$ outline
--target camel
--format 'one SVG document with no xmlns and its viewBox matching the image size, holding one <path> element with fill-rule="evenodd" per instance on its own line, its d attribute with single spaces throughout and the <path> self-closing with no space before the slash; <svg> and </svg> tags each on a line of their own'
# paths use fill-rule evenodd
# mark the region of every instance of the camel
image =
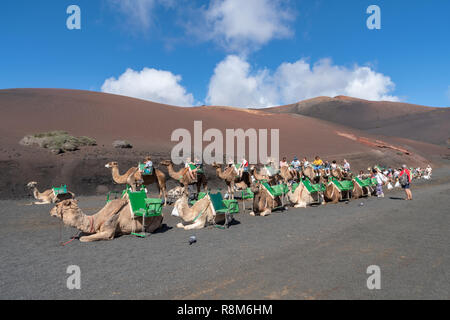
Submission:
<svg viewBox="0 0 450 320">
<path fill-rule="evenodd" d="M 262 216 L 266 216 L 271 214 L 273 209 L 282 206 L 282 202 L 280 197 L 273 198 L 267 190 L 263 186 L 260 182 L 256 182 L 251 186 L 251 190 L 254 194 L 253 205 L 253 211 L 249 214 L 253 216 L 259 215 Z"/>
<path fill-rule="evenodd" d="M 260 170 L 256 170 L 258 169 L 254 166 L 252 166 L 249 171 L 253 179 L 251 180 L 260 181 L 266 181 L 271 185 L 277 184 L 280 180 L 282 180 L 281 176 L 278 174 L 271 176 L 265 174 Z"/>
<path fill-rule="evenodd" d="M 119 166 L 117 162 L 111 162 L 105 165 L 106 168 L 111 169 L 113 179 L 116 184 L 129 184 L 135 192 L 140 185 L 148 186 L 154 183 L 156 183 L 158 190 L 160 199 L 164 197 L 164 205 L 168 204 L 167 203 L 166 180 L 165 174 L 161 171 L 155 168 L 153 174 L 149 175 L 144 175 L 140 172 L 138 167 L 133 167 L 128 170 L 124 175 L 120 175 L 119 170 Z"/>
<path fill-rule="evenodd" d="M 341 195 L 339 190 L 337 187 L 333 182 L 329 181 L 330 182 L 326 183 L 326 190 L 324 193 L 324 199 L 326 202 L 330 202 L 333 204 L 337 204 L 341 199 Z"/>
<path fill-rule="evenodd" d="M 280 168 L 280 175 L 282 178 L 284 183 L 287 184 L 294 180 L 298 180 L 298 172 L 286 166 Z"/>
<path fill-rule="evenodd" d="M 224 180 L 227 185 L 228 191 L 228 195 L 229 193 L 231 199 L 234 199 L 234 192 L 237 188 L 237 190 L 244 190 L 251 185 L 249 174 L 246 172 L 243 173 L 242 177 L 239 176 L 236 170 L 232 167 L 227 167 L 223 172 L 221 165 L 217 164 L 218 163 L 213 163 L 212 167 L 216 168 L 216 175 L 222 180 Z"/>
<path fill-rule="evenodd" d="M 190 208 L 188 204 L 188 198 L 184 191 L 182 197 L 175 202 L 173 211 L 172 212 L 172 216 L 180 217 L 183 221 L 177 224 L 177 228 L 188 230 L 201 229 L 208 225 L 223 223 L 225 220 L 225 214 L 216 215 L 213 205 L 208 195 L 202 199 L 198 201 Z"/>
<path fill-rule="evenodd" d="M 38 191 L 37 186 L 37 182 L 32 181 L 27 184 L 27 188 L 31 190 L 35 199 L 39 201 L 37 201 L 32 204 L 42 205 L 55 203 L 62 200 L 63 199 L 57 197 L 54 193 L 52 189 L 46 190 L 42 192 L 42 193 Z M 69 198 L 75 198 L 75 194 L 69 191 L 68 190 L 68 194 L 63 196 L 62 198 L 66 199 Z"/>
<path fill-rule="evenodd" d="M 305 168 L 304 166 L 300 174 L 300 176 L 306 177 L 307 178 L 313 183 L 317 182 L 317 175 L 313 168 L 309 166 L 308 166 Z"/>
<path fill-rule="evenodd" d="M 184 188 L 180 186 L 176 186 L 176 187 L 168 191 L 167 195 L 169 203 L 173 203 L 177 200 L 182 196 L 184 192 Z"/>
<path fill-rule="evenodd" d="M 159 164 L 166 166 L 168 170 L 169 176 L 173 179 L 179 182 L 182 187 L 184 188 L 185 192 L 188 192 L 188 185 L 197 185 L 197 194 L 200 193 L 201 185 L 203 188 L 206 193 L 208 192 L 207 179 L 205 174 L 197 172 L 197 181 L 193 181 L 189 175 L 187 168 L 183 168 L 179 171 L 175 171 L 173 162 L 170 160 L 164 160 Z"/>
<path fill-rule="evenodd" d="M 309 205 L 310 205 L 317 202 L 316 201 L 303 184 L 304 183 L 300 183 L 298 187 L 293 191 L 292 189 L 292 185 L 289 185 L 289 191 L 287 194 L 289 201 L 293 204 L 295 208 L 305 208 Z M 318 201 L 323 204 L 325 204 L 324 195 L 320 192 L 318 192 Z"/>
<path fill-rule="evenodd" d="M 364 197 L 369 197 L 376 191 L 373 187 L 369 186 L 361 187 L 353 178 L 353 183 L 354 187 L 352 191 L 352 198 L 354 199 L 358 199 Z"/>
<path fill-rule="evenodd" d="M 51 216 L 56 217 L 62 220 L 64 224 L 76 228 L 84 233 L 89 234 L 88 236 L 79 237 L 81 242 L 90 242 L 104 240 L 112 240 L 116 236 L 130 234 L 137 231 L 144 231 L 152 233 L 162 226 L 163 216 L 145 218 L 145 227 L 143 229 L 142 219 L 134 217 L 131 211 L 128 199 L 124 199 L 111 200 L 97 213 L 91 216 L 85 215 L 78 206 L 78 202 L 72 199 L 63 201 L 57 204 L 50 212 Z"/>
</svg>

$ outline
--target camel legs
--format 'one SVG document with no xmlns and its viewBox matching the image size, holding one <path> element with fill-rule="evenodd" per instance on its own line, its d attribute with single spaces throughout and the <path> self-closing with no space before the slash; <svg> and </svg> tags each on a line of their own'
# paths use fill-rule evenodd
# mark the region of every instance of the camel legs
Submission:
<svg viewBox="0 0 450 320">
<path fill-rule="evenodd" d="M 185 230 L 187 230 L 202 229 L 204 227 L 205 223 L 205 222 L 200 220 L 192 224 L 187 225 L 183 225 L 183 223 L 179 223 L 177 224 L 177 228 L 181 228 Z"/>
<path fill-rule="evenodd" d="M 36 205 L 41 205 L 52 204 L 52 202 L 51 201 L 41 202 L 36 201 L 36 202 L 33 203 Z"/>
<path fill-rule="evenodd" d="M 88 236 L 84 236 L 80 238 L 80 242 L 90 242 L 104 240 L 112 240 L 114 237 L 114 230 L 110 230 L 101 232 Z"/>
</svg>

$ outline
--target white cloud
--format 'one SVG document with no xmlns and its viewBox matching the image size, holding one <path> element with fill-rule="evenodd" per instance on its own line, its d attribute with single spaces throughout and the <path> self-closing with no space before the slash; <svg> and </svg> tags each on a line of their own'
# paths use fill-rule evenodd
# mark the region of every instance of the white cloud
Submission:
<svg viewBox="0 0 450 320">
<path fill-rule="evenodd" d="M 101 88 L 102 92 L 127 96 L 171 105 L 184 106 L 192 106 L 194 103 L 194 98 L 192 94 L 188 93 L 184 87 L 179 84 L 182 79 L 180 75 L 175 75 L 168 71 L 145 68 L 141 71 L 135 71 L 129 68 L 117 79 L 113 77 L 106 80 Z"/>
<path fill-rule="evenodd" d="M 126 18 L 128 23 L 133 26 L 141 28 L 148 29 L 151 25 L 153 16 L 152 13 L 154 9 L 157 4 L 162 5 L 166 7 L 173 7 L 175 3 L 175 0 L 108 0 L 111 6 L 116 10 L 123 14 Z"/>
<path fill-rule="evenodd" d="M 448 99 L 450 100 L 450 85 L 449 85 L 447 90 L 446 93 Z"/>
<path fill-rule="evenodd" d="M 218 64 L 210 81 L 208 95 L 206 100 L 208 104 L 214 105 L 250 107 L 271 105 L 276 103 L 277 95 L 270 81 L 269 71 L 265 69 L 258 71 L 252 75 L 250 64 L 239 57 L 231 54 Z"/>
<path fill-rule="evenodd" d="M 212 0 L 208 8 L 202 12 L 202 16 L 201 25 L 196 27 L 188 26 L 195 30 L 189 30 L 195 33 L 201 38 L 218 42 L 231 51 L 245 52 L 249 50 L 254 50 L 267 43 L 273 39 L 289 37 L 294 32 L 290 29 L 289 24 L 295 17 L 292 13 L 284 4 L 288 1 L 276 0 Z"/>
<path fill-rule="evenodd" d="M 109 0 L 110 4 L 120 12 L 126 16 L 128 20 L 128 22 L 134 25 L 141 26 L 147 28 L 150 26 L 151 16 L 151 11 L 153 10 L 156 0 Z"/>
<path fill-rule="evenodd" d="M 363 99 L 396 101 L 400 100 L 396 97 L 388 94 L 395 89 L 395 85 L 389 77 L 376 72 L 369 67 L 356 65 L 352 68 L 333 65 L 330 59 L 324 59 L 311 66 L 306 60 L 302 59 L 292 63 L 283 63 L 273 72 L 267 69 L 256 70 L 252 72 L 250 64 L 242 58 L 231 54 L 218 64 L 210 81 L 207 103 L 214 105 L 227 105 L 241 107 L 263 107 L 293 103 L 302 100 L 319 96 L 329 96 L 346 95 Z"/>
</svg>

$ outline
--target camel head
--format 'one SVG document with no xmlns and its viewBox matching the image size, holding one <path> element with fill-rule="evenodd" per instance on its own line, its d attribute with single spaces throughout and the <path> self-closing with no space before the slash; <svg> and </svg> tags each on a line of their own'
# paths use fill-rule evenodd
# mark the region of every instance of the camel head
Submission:
<svg viewBox="0 0 450 320">
<path fill-rule="evenodd" d="M 64 200 L 56 204 L 54 208 L 49 212 L 52 217 L 56 217 L 65 220 L 73 219 L 75 216 L 79 214 L 79 209 L 78 205 L 77 200 L 71 199 L 67 199 L 69 200 Z"/>
<path fill-rule="evenodd" d="M 250 188 L 252 192 L 256 194 L 260 192 L 261 184 L 260 182 L 256 182 L 252 184 Z"/>
<path fill-rule="evenodd" d="M 164 160 L 160 162 L 161 165 L 168 166 L 173 165 L 173 162 L 170 160 Z"/>
<path fill-rule="evenodd" d="M 217 169 L 217 168 L 221 168 L 221 165 L 216 163 L 217 162 L 213 162 L 212 167 L 213 167 Z"/>
<path fill-rule="evenodd" d="M 28 189 L 29 188 L 31 189 L 35 187 L 36 187 L 38 183 L 34 181 L 30 182 L 26 185 Z"/>
<path fill-rule="evenodd" d="M 116 162 L 110 162 L 106 164 L 105 167 L 110 169 L 115 168 L 119 167 L 118 166 L 118 163 Z"/>
<path fill-rule="evenodd" d="M 181 191 L 183 191 L 180 198 L 174 203 L 174 208 L 172 211 L 171 215 L 173 216 L 182 218 L 184 213 L 183 208 L 188 207 L 188 197 L 186 193 L 184 191 L 185 188 L 181 188 L 184 189 Z"/>
</svg>

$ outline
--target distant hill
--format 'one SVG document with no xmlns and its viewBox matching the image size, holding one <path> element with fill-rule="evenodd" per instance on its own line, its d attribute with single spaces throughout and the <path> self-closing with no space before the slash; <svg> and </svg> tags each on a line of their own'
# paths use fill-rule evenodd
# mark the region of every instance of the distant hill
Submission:
<svg viewBox="0 0 450 320">
<path fill-rule="evenodd" d="M 446 145 L 447 141 L 450 137 L 450 108 L 436 108 L 404 103 L 383 101 L 379 102 L 363 100 L 344 96 L 339 96 L 334 98 L 324 97 L 320 97 L 299 102 L 295 104 L 264 109 L 265 112 L 280 113 L 288 113 L 301 115 L 320 119 L 358 129 L 363 130 L 369 133 L 400 137 L 441 145 Z"/>
<path fill-rule="evenodd" d="M 437 139 L 441 137 L 440 125 L 449 125 L 442 122 L 443 115 L 437 109 L 401 104 L 376 104 L 354 101 L 347 105 L 344 99 L 321 98 L 301 104 L 264 110 L 251 110 L 217 106 L 186 108 L 170 106 L 121 96 L 89 91 L 54 89 L 13 89 L 0 91 L 0 170 L 2 174 L 0 181 L 0 198 L 23 197 L 29 193 L 24 187 L 28 181 L 38 181 L 43 188 L 67 183 L 76 194 L 103 194 L 113 187 L 110 171 L 104 167 L 108 161 L 119 161 L 121 173 L 150 154 L 157 166 L 162 159 L 170 159 L 170 151 L 177 142 L 170 141 L 174 129 L 188 129 L 193 136 L 194 121 L 203 121 L 203 132 L 211 128 L 219 129 L 225 138 L 226 129 L 280 129 L 280 155 L 290 159 L 294 156 L 311 158 L 318 154 L 324 159 L 342 161 L 343 157 L 349 160 L 356 171 L 376 163 L 395 166 L 404 163 L 421 166 L 434 160 L 439 161 L 448 149 L 434 145 L 401 138 L 407 130 L 420 136 L 423 131 L 430 138 L 433 131 Z M 19 141 L 26 135 L 42 133 L 56 130 L 63 130 L 76 137 L 86 136 L 95 139 L 99 145 L 81 148 L 77 151 L 56 155 L 46 149 L 20 145 Z M 405 115 L 419 117 L 414 128 L 398 127 L 396 118 Z M 375 127 L 369 128 L 360 125 L 361 119 L 367 124 L 378 115 L 388 129 L 379 130 Z M 212 166 L 206 167 L 211 186 L 223 187 L 223 182 L 218 180 Z M 114 140 L 128 140 L 135 148 L 127 150 L 112 148 Z M 323 109 L 324 119 L 334 120 L 329 116 L 336 112 L 335 123 L 321 120 L 318 111 Z M 398 137 L 386 137 L 384 130 L 394 134 L 399 129 Z M 426 115 L 427 124 L 420 123 L 420 115 Z M 176 181 L 169 179 L 169 184 L 175 185 Z M 341 116 L 344 111 L 349 119 Z"/>
</svg>

